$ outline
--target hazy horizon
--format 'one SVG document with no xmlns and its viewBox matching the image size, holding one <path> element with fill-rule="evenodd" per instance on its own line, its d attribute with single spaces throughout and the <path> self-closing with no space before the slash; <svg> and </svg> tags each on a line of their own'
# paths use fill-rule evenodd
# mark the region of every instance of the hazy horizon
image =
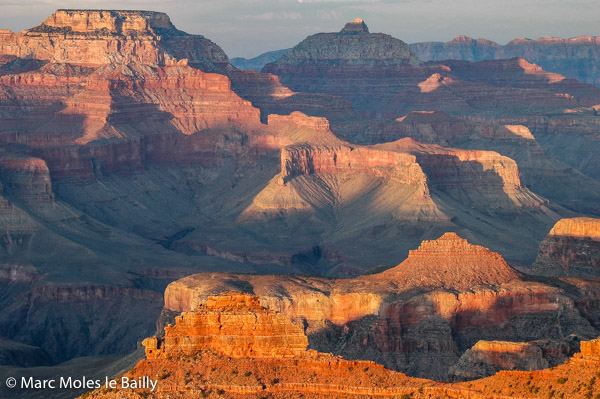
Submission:
<svg viewBox="0 0 600 399">
<path fill-rule="evenodd" d="M 555 0 L 544 1 L 540 0 L 527 1 L 457 0 L 453 2 L 446 0 L 403 0 L 399 1 L 379 0 L 256 0 L 241 1 L 225 0 L 218 3 L 186 0 L 138 0 L 116 1 L 83 0 L 77 1 L 34 0 L 30 1 L 0 0 L 0 28 L 9 29 L 17 32 L 37 25 L 58 8 L 127 9 L 140 9 L 166 12 L 178 28 L 189 33 L 204 35 L 222 47 L 229 56 L 251 58 L 267 51 L 292 47 L 307 36 L 319 32 L 339 31 L 345 23 L 358 17 L 363 18 L 372 32 L 383 32 L 410 43 L 426 41 L 448 41 L 459 35 L 488 39 L 504 44 L 518 37 L 538 38 L 543 36 L 570 37 L 586 35 L 599 36 L 594 2 L 586 0 L 559 1 Z"/>
</svg>

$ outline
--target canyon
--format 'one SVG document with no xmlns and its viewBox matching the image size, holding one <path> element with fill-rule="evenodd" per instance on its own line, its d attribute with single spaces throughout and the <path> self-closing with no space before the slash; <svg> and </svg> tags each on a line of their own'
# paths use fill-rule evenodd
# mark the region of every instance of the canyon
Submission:
<svg viewBox="0 0 600 399">
<path fill-rule="evenodd" d="M 307 333 L 309 348 L 353 359 L 370 360 L 411 376 L 446 380 L 476 372 L 469 365 L 477 354 L 490 360 L 490 366 L 475 377 L 485 377 L 501 369 L 510 369 L 509 364 L 539 368 L 560 362 L 576 351 L 571 347 L 581 340 L 598 336 L 600 324 L 597 308 L 587 301 L 600 295 L 598 281 L 537 279 L 521 274 L 506 263 L 501 256 L 483 247 L 470 244 L 454 233 L 447 233 L 436 240 L 424 241 L 418 249 L 410 251 L 408 258 L 397 266 L 379 273 L 348 279 L 329 279 L 299 276 L 253 275 L 222 273 L 198 274 L 170 283 L 165 292 L 165 306 L 158 324 L 159 331 L 180 312 L 187 312 L 205 304 L 212 295 L 235 290 L 259 296 L 262 307 L 285 314 Z M 525 358 L 501 362 L 494 360 L 493 353 L 506 357 L 516 352 Z M 494 343 L 502 340 L 510 340 L 514 343 Z M 537 341 L 550 338 L 553 342 Z"/>
<path fill-rule="evenodd" d="M 156 390 L 128 388 L 120 384 L 115 387 L 98 389 L 83 396 L 87 398 L 128 398 L 148 394 L 158 398 L 209 397 L 241 398 L 262 396 L 275 397 L 335 397 L 342 398 L 357 397 L 474 398 L 529 397 L 534 398 L 568 394 L 572 397 L 595 393 L 598 389 L 593 376 L 599 365 L 599 339 L 580 342 L 581 351 L 565 363 L 551 369 L 529 372 L 502 372 L 493 377 L 473 381 L 468 383 L 448 384 L 408 377 L 368 361 L 350 361 L 324 353 L 303 349 L 300 345 L 292 352 L 278 353 L 282 341 L 266 336 L 261 347 L 276 350 L 264 356 L 252 355 L 252 350 L 243 356 L 229 354 L 230 342 L 244 341 L 254 336 L 253 324 L 265 317 L 278 317 L 285 324 L 285 316 L 257 307 L 259 297 L 229 291 L 220 296 L 209 296 L 207 304 L 177 318 L 176 325 L 165 327 L 164 352 L 157 353 L 156 337 L 145 341 L 147 357 L 122 376 L 129 381 L 143 377 L 156 378 Z M 229 331 L 216 328 L 215 321 L 226 324 L 249 314 L 256 314 L 256 320 L 237 324 L 241 327 L 233 340 L 227 339 Z M 222 315 L 223 319 L 209 318 L 210 311 Z M 270 333 L 278 334 L 279 321 Z M 302 337 L 301 329 L 289 337 Z M 287 319 L 288 328 L 294 328 L 291 320 Z M 542 381 L 552 381 L 555 385 L 547 385 Z M 209 336 L 205 335 L 209 330 L 213 332 Z M 192 347 L 189 342 L 199 343 Z"/>
<path fill-rule="evenodd" d="M 325 361 L 331 370 L 369 367 L 387 382 L 399 377 L 382 366 L 414 376 L 448 380 L 481 377 L 501 369 L 550 367 L 573 355 L 579 341 L 597 337 L 600 324 L 595 223 L 600 195 L 597 120 L 600 89 L 544 69 L 524 59 L 426 62 L 407 44 L 386 34 L 371 33 L 363 20 L 350 21 L 340 32 L 313 34 L 259 72 L 236 69 L 222 49 L 207 38 L 179 31 L 164 13 L 147 11 L 58 10 L 36 27 L 17 33 L 0 30 L 0 285 L 2 357 L 8 366 L 56 366 L 80 357 L 130 354 L 144 338 L 157 362 L 171 362 L 199 351 L 216 363 L 215 347 L 251 368 L 251 358 L 284 369 L 299 356 L 317 371 Z M 208 319 L 255 324 L 243 343 L 236 342 L 230 324 L 214 324 L 190 342 L 186 337 Z M 208 296 L 234 291 L 257 296 L 226 304 Z M 305 354 L 305 346 L 335 355 Z M 271 363 L 272 356 L 283 357 L 283 363 Z M 176 323 L 163 338 L 163 327 Z M 341 385 L 346 374 L 334 374 Z"/>
</svg>

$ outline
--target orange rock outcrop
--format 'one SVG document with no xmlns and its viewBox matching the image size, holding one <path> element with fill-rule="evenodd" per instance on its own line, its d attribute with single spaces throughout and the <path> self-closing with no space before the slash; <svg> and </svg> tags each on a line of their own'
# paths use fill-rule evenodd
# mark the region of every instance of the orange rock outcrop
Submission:
<svg viewBox="0 0 600 399">
<path fill-rule="evenodd" d="M 591 359 L 596 358 L 600 358 L 600 338 L 589 341 L 585 341 L 581 342 L 581 355 L 585 358 L 589 358 Z"/>
<path fill-rule="evenodd" d="M 564 395 L 572 389 L 573 385 L 592 376 L 600 370 L 600 363 L 595 356 L 599 351 L 594 342 L 582 344 L 582 355 L 554 369 L 531 373 L 521 372 L 503 372 L 491 378 L 459 384 L 447 384 L 408 377 L 369 361 L 349 361 L 332 355 L 298 349 L 282 357 L 278 350 L 280 343 L 272 341 L 268 343 L 275 351 L 256 356 L 236 337 L 231 337 L 228 329 L 210 329 L 207 341 L 220 342 L 222 337 L 232 345 L 238 345 L 238 352 L 233 356 L 221 351 L 222 346 L 204 345 L 194 346 L 189 343 L 197 341 L 197 329 L 209 326 L 221 317 L 231 321 L 231 312 L 253 314 L 259 319 L 266 311 L 259 306 L 257 297 L 236 293 L 227 293 L 221 296 L 210 297 L 205 308 L 200 308 L 177 319 L 178 325 L 165 329 L 165 337 L 172 337 L 176 328 L 180 340 L 172 343 L 171 351 L 156 352 L 156 338 L 146 340 L 147 357 L 120 378 L 116 387 L 104 387 L 83 395 L 87 398 L 132 398 L 150 394 L 155 398 L 179 398 L 214 397 L 238 398 L 264 396 L 276 398 L 320 398 L 324 397 L 347 398 L 361 397 L 418 398 L 513 398 L 538 398 L 541 391 L 547 397 L 550 392 Z M 152 380 L 152 386 L 130 387 L 130 381 L 145 381 L 144 378 Z M 592 381 L 582 395 L 597 389 Z M 193 320 L 194 329 L 185 328 L 186 319 Z M 209 308 L 214 317 L 202 317 Z M 242 323 L 240 330 L 244 337 L 247 325 Z M 573 376 L 582 365 L 586 368 Z M 517 387 L 507 381 L 520 383 Z M 270 332 L 267 325 L 263 333 Z M 565 384 L 571 377 L 575 380 Z"/>
<path fill-rule="evenodd" d="M 234 292 L 209 297 L 205 305 L 201 305 L 192 312 L 183 313 L 176 318 L 174 326 L 166 326 L 163 337 L 154 337 L 145 339 L 146 355 L 148 359 L 190 356 L 200 351 L 214 350 L 226 356 L 238 358 L 250 357 L 265 358 L 293 357 L 305 351 L 308 345 L 308 341 L 302 330 L 294 324 L 284 315 L 264 308 L 260 305 L 258 297 Z"/>
<path fill-rule="evenodd" d="M 585 217 L 577 217 L 579 218 L 562 219 L 556 223 L 549 233 L 552 236 L 565 236 L 586 238 L 585 237 L 600 241 L 600 219 Z"/>
<path fill-rule="evenodd" d="M 561 342 L 571 333 L 594 336 L 596 331 L 589 323 L 599 315 L 592 302 L 581 301 L 600 292 L 600 285 L 593 282 L 580 288 L 574 281 L 575 291 L 563 290 L 552 285 L 522 280 L 524 276 L 512 268 L 497 254 L 483 247 L 470 244 L 455 233 L 446 233 L 437 240 L 426 241 L 399 265 L 381 273 L 350 279 L 335 280 L 313 277 L 283 276 L 259 276 L 217 273 L 193 275 L 170 284 L 165 291 L 165 307 L 162 324 L 174 313 L 191 310 L 207 301 L 208 296 L 242 287 L 259 296 L 261 305 L 284 314 L 306 330 L 311 348 L 348 357 L 377 360 L 388 367 L 414 375 L 447 379 L 448 370 L 457 363 L 462 353 L 481 340 L 507 340 L 528 341 L 551 338 Z M 561 328 L 553 328 L 558 317 Z"/>
</svg>

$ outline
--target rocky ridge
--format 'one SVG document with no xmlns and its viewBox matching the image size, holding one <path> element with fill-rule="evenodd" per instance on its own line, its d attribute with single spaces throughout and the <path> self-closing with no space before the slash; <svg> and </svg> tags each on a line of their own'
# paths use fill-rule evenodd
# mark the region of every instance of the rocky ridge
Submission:
<svg viewBox="0 0 600 399">
<path fill-rule="evenodd" d="M 550 338 L 562 340 L 572 333 L 589 337 L 596 335 L 597 323 L 581 299 L 600 289 L 595 283 L 585 288 L 575 281 L 569 282 L 576 291 L 564 290 L 559 282 L 545 283 L 526 281 L 499 256 L 484 248 L 472 245 L 450 232 L 438 240 L 424 243 L 419 249 L 411 252 L 407 260 L 396 267 L 380 273 L 352 279 L 331 280 L 319 278 L 280 276 L 256 276 L 225 274 L 199 274 L 171 283 L 165 291 L 165 308 L 159 327 L 178 312 L 190 310 L 205 302 L 210 295 L 235 289 L 258 295 L 263 306 L 282 313 L 304 328 L 308 336 L 310 348 L 339 355 L 352 359 L 369 359 L 414 376 L 445 379 L 449 368 L 457 363 L 461 354 L 480 340 L 503 340 L 531 341 Z M 559 329 L 539 327 L 552 325 L 558 316 Z"/>
<path fill-rule="evenodd" d="M 446 130 L 452 133 L 451 146 L 467 149 L 483 149 L 497 151 L 516 160 L 522 169 L 528 184 L 539 194 L 565 205 L 576 212 L 596 213 L 595 199 L 599 191 L 597 163 L 593 154 L 597 153 L 595 106 L 600 100 L 597 87 L 581 83 L 558 73 L 548 72 L 525 58 L 515 58 L 470 62 L 455 60 L 427 62 L 417 66 L 406 65 L 393 67 L 380 66 L 353 71 L 344 64 L 334 65 L 316 70 L 307 67 L 300 55 L 293 61 L 293 52 L 288 52 L 286 58 L 264 66 L 263 71 L 277 75 L 282 83 L 294 91 L 341 97 L 352 104 L 354 112 L 341 114 L 334 110 L 323 110 L 317 115 L 326 117 L 331 121 L 332 129 L 339 136 L 353 143 L 372 144 L 413 136 L 397 123 L 408 124 L 398 119 L 415 112 L 444 112 L 457 120 L 452 124 L 447 123 Z M 530 130 L 535 140 L 520 138 L 524 145 L 517 144 L 517 140 L 505 140 L 501 132 L 504 125 L 522 125 Z M 298 45 L 314 48 L 316 52 L 327 44 L 312 43 L 308 40 Z M 577 187 L 585 187 L 583 201 L 572 194 Z M 488 130 L 487 137 L 480 137 L 477 131 Z M 335 39 L 323 36 L 322 41 L 334 43 Z M 306 108 L 305 113 L 316 115 L 315 111 Z M 581 181 L 574 185 L 574 179 Z M 571 150 L 562 151 L 567 146 Z"/>
<path fill-rule="evenodd" d="M 597 180 L 587 176 L 566 164 L 551 157 L 542 147 L 536 137 L 539 131 L 534 132 L 524 125 L 515 123 L 524 121 L 497 121 L 501 124 L 486 122 L 474 122 L 454 117 L 440 111 L 414 111 L 396 119 L 393 123 L 373 122 L 364 122 L 358 125 L 336 125 L 336 131 L 349 141 L 365 144 L 394 141 L 404 137 L 409 137 L 420 143 L 435 144 L 445 147 L 452 147 L 464 149 L 483 149 L 496 152 L 517 162 L 521 182 L 533 192 L 570 209 L 578 211 L 595 212 L 597 193 L 600 189 L 600 185 Z"/>
<path fill-rule="evenodd" d="M 333 134 L 337 123 L 348 116 L 378 118 L 374 105 L 354 94 L 342 99 L 335 93 L 302 93 L 283 86 L 277 76 L 235 70 L 219 47 L 202 37 L 177 31 L 164 14 L 149 12 L 60 10 L 38 27 L 19 33 L 0 33 L 0 134 L 3 144 L 0 172 L 3 188 L 0 199 L 2 271 L 3 313 L 0 326 L 11 338 L 46 350 L 57 362 L 85 354 L 125 353 L 150 331 L 161 306 L 160 294 L 168 281 L 201 271 L 317 273 L 340 276 L 360 274 L 373 267 L 396 263 L 421 241 L 453 229 L 522 263 L 529 263 L 539 239 L 565 211 L 532 194 L 521 182 L 517 165 L 506 157 L 487 151 L 458 150 L 404 142 L 385 147 L 361 146 L 342 141 Z M 464 94 L 491 85 L 522 87 L 511 101 L 543 88 L 530 110 L 593 104 L 595 93 L 586 86 L 566 81 L 517 60 L 495 66 L 494 73 L 508 69 L 501 79 L 486 78 L 488 66 L 424 66 L 416 62 L 404 43 L 385 35 L 369 33 L 363 23 L 356 23 L 334 37 L 347 44 L 341 53 L 328 47 L 332 59 L 321 64 L 336 75 L 338 64 L 354 73 L 368 65 L 365 78 L 371 85 L 389 70 L 410 80 L 396 86 L 419 94 L 408 108 L 421 109 L 428 104 L 447 104 L 455 111 L 467 103 L 446 90 L 461 80 L 461 96 L 473 104 L 498 102 L 499 98 Z M 407 321 L 403 340 L 381 339 L 381 347 L 423 348 L 422 332 L 432 327 L 438 335 L 430 350 L 444 353 L 449 364 L 458 356 L 446 321 L 420 316 Z M 337 299 L 344 310 L 324 304 L 324 314 L 332 315 L 334 336 L 344 337 L 338 325 L 376 314 L 382 298 L 354 291 Z M 571 320 L 573 305 L 562 294 L 537 285 L 531 290 L 515 282 L 516 296 L 546 312 L 553 302 L 567 308 L 565 319 Z M 452 309 L 460 307 L 455 293 L 416 299 L 409 307 L 437 306 L 448 301 Z M 384 361 L 421 373 L 427 354 L 412 358 L 402 355 Z M 380 99 L 385 116 L 405 115 L 395 106 L 409 103 L 394 95 Z M 385 322 L 380 337 L 394 336 L 395 320 Z M 393 58 L 382 56 L 381 42 L 397 49 Z M 348 338 L 348 353 L 369 334 Z M 595 318 L 594 302 L 585 302 L 587 317 Z M 472 337 L 460 337 L 460 348 L 473 346 Z M 474 71 L 483 84 L 468 81 L 469 71 Z M 505 296 L 491 289 L 491 303 Z M 420 82 L 431 82 L 430 91 L 421 92 Z M 373 39 L 378 42 L 366 50 L 359 45 Z M 528 306 L 500 317 L 514 318 Z M 114 315 L 126 312 L 131 317 L 115 321 Z M 573 330 L 582 328 L 580 319 L 575 319 Z M 346 63 L 346 48 L 355 57 Z M 290 112 L 302 109 L 315 117 Z M 506 102 L 505 110 L 522 107 Z M 314 315 L 317 328 L 324 319 Z M 439 101 L 438 93 L 453 101 Z M 327 341 L 323 335 L 312 342 Z"/>
<path fill-rule="evenodd" d="M 430 42 L 416 43 L 409 45 L 420 59 L 424 61 L 441 61 L 452 59 L 471 61 L 478 61 L 494 59 L 506 59 L 516 57 L 520 57 L 539 65 L 545 69 L 587 83 L 599 85 L 599 72 L 595 65 L 600 55 L 600 37 L 584 36 L 566 39 L 554 37 L 545 37 L 534 40 L 523 38 L 515 39 L 504 45 L 485 39 L 475 39 L 465 36 L 458 36 L 448 42 Z"/>
<path fill-rule="evenodd" d="M 510 267 L 499 254 L 492 252 L 486 248 L 470 244 L 455 233 L 446 233 L 438 239 L 425 241 L 415 250 L 411 250 L 407 259 L 399 265 L 381 274 L 377 279 L 388 279 L 401 287 L 441 287 L 445 289 L 464 290 L 477 286 L 490 285 L 498 285 L 519 278 L 520 274 Z"/>
<path fill-rule="evenodd" d="M 265 394 L 274 397 L 360 397 L 364 396 L 393 397 L 407 396 L 419 398 L 433 397 L 448 398 L 456 397 L 493 398 L 491 384 L 499 385 L 504 397 L 513 397 L 514 393 L 504 392 L 507 385 L 494 377 L 465 384 L 442 384 L 431 381 L 411 378 L 368 361 L 349 361 L 332 355 L 298 349 L 290 353 L 291 357 L 283 356 L 278 352 L 280 340 L 265 340 L 263 350 L 269 346 L 275 349 L 262 356 L 253 356 L 252 352 L 228 357 L 223 355 L 222 350 L 229 351 L 231 340 L 227 340 L 228 330 L 210 329 L 216 318 L 206 317 L 206 310 L 216 313 L 221 312 L 225 320 L 232 320 L 233 312 L 238 316 L 254 313 L 259 320 L 267 312 L 259 307 L 257 297 L 236 293 L 230 293 L 217 297 L 211 296 L 205 307 L 178 317 L 176 326 L 165 329 L 165 340 L 176 335 L 182 340 L 172 342 L 171 351 L 156 355 L 156 338 L 146 340 L 147 359 L 141 361 L 131 370 L 122 376 L 136 380 L 141 376 L 157 379 L 158 384 L 152 395 L 159 398 L 166 397 L 254 397 Z M 581 381 L 599 370 L 597 341 L 581 342 L 581 354 L 565 364 L 551 370 L 539 371 L 568 381 L 572 374 L 581 364 L 572 364 L 578 362 L 585 363 L 586 369 L 574 379 Z M 83 396 L 91 398 L 128 398 L 149 393 L 149 388 L 128 389 L 121 386 L 111 389 L 99 389 Z M 541 388 L 528 391 L 533 395 L 519 395 L 519 397 L 539 397 L 538 393 L 543 390 L 546 396 L 552 388 L 542 379 L 534 379 L 534 388 L 541 382 Z M 210 344 L 191 347 L 189 342 L 197 342 L 197 331 L 202 333 L 211 330 Z M 528 378 L 529 373 L 513 372 L 507 377 L 511 380 Z M 240 324 L 243 338 L 253 325 L 251 319 L 249 324 Z M 568 392 L 559 386 L 553 393 Z M 593 383 L 587 389 L 593 393 L 596 388 Z M 243 345 L 237 349 L 248 348 Z"/>
<path fill-rule="evenodd" d="M 176 29 L 166 14 L 150 11 L 103 10 L 58 10 L 38 26 L 20 33 L 0 33 L 0 53 L 6 56 L 12 56 L 18 59 L 32 59 L 55 63 L 81 64 L 95 66 L 117 62 L 131 62 L 164 66 L 174 64 L 184 59 L 186 63 L 199 66 L 206 70 L 221 70 L 229 65 L 228 57 L 217 45 L 200 35 L 189 35 Z"/>
</svg>

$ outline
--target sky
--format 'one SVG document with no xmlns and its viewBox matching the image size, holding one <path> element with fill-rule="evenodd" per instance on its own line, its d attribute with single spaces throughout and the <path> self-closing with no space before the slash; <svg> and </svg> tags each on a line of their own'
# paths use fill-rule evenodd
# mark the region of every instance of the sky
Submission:
<svg viewBox="0 0 600 399">
<path fill-rule="evenodd" d="M 585 35 L 600 36 L 600 19 L 597 0 L 397 0 L 222 0 L 216 1 L 186 0 L 0 0 L 0 29 L 10 29 L 17 32 L 37 25 L 57 8 L 124 9 L 140 9 L 166 12 L 178 28 L 189 33 L 202 34 L 221 46 L 230 57 L 252 57 L 267 51 L 292 47 L 310 34 L 339 31 L 345 23 L 358 17 L 364 19 L 371 32 L 383 32 L 410 43 L 425 41 L 447 41 L 458 35 L 490 39 L 502 44 L 519 37 L 537 38 L 545 36 L 570 37 Z"/>
</svg>

